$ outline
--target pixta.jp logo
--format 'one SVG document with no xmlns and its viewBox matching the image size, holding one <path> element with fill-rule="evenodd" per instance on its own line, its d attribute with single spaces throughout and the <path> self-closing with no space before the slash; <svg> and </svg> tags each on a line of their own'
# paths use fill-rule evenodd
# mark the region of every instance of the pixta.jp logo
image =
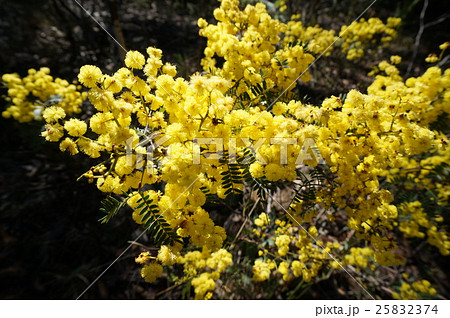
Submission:
<svg viewBox="0 0 450 318">
<path fill-rule="evenodd" d="M 217 160 L 227 159 L 230 164 L 237 163 L 238 141 L 242 143 L 246 149 L 250 150 L 249 155 L 243 158 L 240 162 L 244 164 L 251 161 L 251 155 L 259 163 L 264 165 L 268 163 L 258 151 L 261 146 L 267 143 L 267 138 L 260 138 L 252 142 L 249 138 L 195 138 L 192 142 L 192 164 L 200 164 L 202 157 L 206 159 Z M 140 169 L 144 167 L 151 168 L 158 166 L 158 162 L 157 157 L 163 154 L 165 158 L 170 159 L 170 152 L 163 145 L 171 139 L 169 135 L 160 136 L 160 132 L 150 134 L 140 134 L 140 137 L 135 135 L 126 141 L 126 151 L 127 165 Z M 282 137 L 278 138 L 269 138 L 270 145 L 279 145 L 280 149 L 280 160 L 279 164 L 284 165 L 288 163 L 288 156 L 296 155 L 295 165 L 304 164 L 304 161 L 313 159 L 320 164 L 324 164 L 325 162 L 319 151 L 313 138 L 305 138 L 298 154 L 288 154 L 288 145 L 294 145 L 298 144 L 298 138 L 293 138 Z M 215 146 L 215 151 L 210 151 L 206 152 L 202 151 L 202 146 Z M 224 154 L 225 144 L 227 147 L 227 158 L 224 158 Z"/>
</svg>

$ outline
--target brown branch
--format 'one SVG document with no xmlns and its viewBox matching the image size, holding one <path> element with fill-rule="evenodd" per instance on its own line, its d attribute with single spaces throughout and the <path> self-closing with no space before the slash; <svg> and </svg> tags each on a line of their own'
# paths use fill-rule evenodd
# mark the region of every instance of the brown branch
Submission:
<svg viewBox="0 0 450 318">
<path fill-rule="evenodd" d="M 118 5 L 117 0 L 109 0 L 108 3 L 110 11 L 112 24 L 113 24 L 114 32 L 116 36 L 117 41 L 118 41 L 121 47 L 120 49 L 119 47 L 119 53 L 121 61 L 125 60 L 126 50 L 125 39 L 123 33 L 120 22 L 118 11 Z"/>
</svg>

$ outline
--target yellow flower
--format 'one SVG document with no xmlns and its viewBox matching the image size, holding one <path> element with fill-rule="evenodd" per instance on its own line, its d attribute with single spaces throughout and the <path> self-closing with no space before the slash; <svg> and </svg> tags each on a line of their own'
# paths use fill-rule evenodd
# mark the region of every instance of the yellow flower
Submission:
<svg viewBox="0 0 450 318">
<path fill-rule="evenodd" d="M 402 60 L 400 56 L 396 55 L 395 56 L 391 56 L 390 59 L 391 63 L 395 64 L 399 64 L 401 61 Z"/>
<path fill-rule="evenodd" d="M 264 176 L 264 166 L 263 166 L 258 162 L 256 161 L 250 165 L 249 170 L 251 174 L 254 178 L 260 178 Z"/>
<path fill-rule="evenodd" d="M 146 51 L 149 56 L 156 59 L 161 59 L 162 57 L 162 51 L 159 49 L 152 47 L 148 47 Z"/>
<path fill-rule="evenodd" d="M 199 28 L 205 28 L 208 24 L 206 20 L 202 18 L 199 18 L 197 24 Z"/>
<path fill-rule="evenodd" d="M 78 77 L 78 80 L 85 86 L 91 88 L 96 87 L 96 85 L 99 81 L 103 75 L 101 70 L 97 67 L 92 65 L 86 65 L 81 67 Z"/>
<path fill-rule="evenodd" d="M 161 246 L 160 250 L 159 250 L 157 258 L 163 265 L 172 265 L 176 263 L 177 259 L 177 253 L 173 253 L 175 252 L 169 246 L 163 245 L 165 246 Z"/>
<path fill-rule="evenodd" d="M 150 261 L 153 257 L 152 258 L 149 252 L 142 252 L 144 253 L 140 253 L 138 257 L 135 260 L 136 263 L 141 264 L 145 264 Z"/>
<path fill-rule="evenodd" d="M 136 51 L 128 51 L 126 54 L 125 60 L 125 64 L 128 68 L 135 69 L 142 69 L 145 63 L 145 57 L 140 52 Z"/>
<path fill-rule="evenodd" d="M 100 151 L 104 148 L 96 142 L 95 141 L 80 139 L 78 141 L 78 145 L 81 151 L 83 152 L 92 158 L 96 158 L 100 157 Z M 106 192 L 110 192 L 112 191 L 108 191 Z"/>
<path fill-rule="evenodd" d="M 278 249 L 278 254 L 281 256 L 286 256 L 289 251 L 289 245 L 291 241 L 289 236 L 287 235 L 279 235 L 275 240 L 275 244 L 277 245 Z"/>
<path fill-rule="evenodd" d="M 61 119 L 63 119 L 66 115 L 64 111 L 61 107 L 56 106 L 52 106 L 50 107 L 45 109 L 42 114 L 46 122 L 51 123 L 56 122 Z"/>
<path fill-rule="evenodd" d="M 268 262 L 265 262 L 259 259 L 255 261 L 255 262 L 252 269 L 254 275 L 253 276 L 253 280 L 260 282 L 269 279 L 270 275 L 270 266 Z"/>
<path fill-rule="evenodd" d="M 442 44 L 438 47 L 442 50 L 445 50 L 446 49 L 450 46 L 450 42 L 446 42 Z"/>
<path fill-rule="evenodd" d="M 64 123 L 64 127 L 68 132 L 68 134 L 72 136 L 77 137 L 81 136 L 85 134 L 87 129 L 87 124 L 84 122 L 80 120 L 73 118 Z"/>
<path fill-rule="evenodd" d="M 429 54 L 427 58 L 424 60 L 429 63 L 434 63 L 440 60 L 439 59 L 436 55 L 437 54 Z"/>
<path fill-rule="evenodd" d="M 262 213 L 258 216 L 259 217 L 255 219 L 254 224 L 260 227 L 262 227 L 270 223 L 270 219 L 266 213 Z"/>
<path fill-rule="evenodd" d="M 163 72 L 171 77 L 175 77 L 177 73 L 176 68 L 177 67 L 169 63 L 166 63 L 162 68 L 162 70 Z"/>
<path fill-rule="evenodd" d="M 156 263 L 151 263 L 149 264 L 144 266 L 141 270 L 141 275 L 144 279 L 146 282 L 151 283 L 153 282 L 162 275 L 163 269 L 161 265 Z"/>
<path fill-rule="evenodd" d="M 430 282 L 426 280 L 422 280 L 418 281 L 415 281 L 411 284 L 406 282 L 402 282 L 400 289 L 400 293 L 396 292 L 392 294 L 394 299 L 415 300 L 421 299 L 425 296 L 429 295 L 432 296 L 437 293 L 436 289 L 432 287 Z"/>
<path fill-rule="evenodd" d="M 59 125 L 61 124 L 56 124 L 50 125 L 52 124 L 49 124 L 45 125 L 45 131 L 42 132 L 41 135 L 42 136 L 48 141 L 55 142 L 59 140 L 64 135 L 63 126 Z"/>
<path fill-rule="evenodd" d="M 206 265 L 210 268 L 216 270 L 220 272 L 224 271 L 232 262 L 232 254 L 225 250 L 226 249 L 221 249 L 216 252 L 212 253 L 210 257 L 207 260 Z"/>
<path fill-rule="evenodd" d="M 214 272 L 213 274 L 209 273 L 203 273 L 198 277 L 192 279 L 191 283 L 194 288 L 195 294 L 195 298 L 198 299 L 208 299 L 212 297 L 212 294 L 208 292 L 214 290 L 216 286 L 215 282 L 213 278 L 214 276 Z"/>
<path fill-rule="evenodd" d="M 76 144 L 73 140 L 69 138 L 65 138 L 60 144 L 60 150 L 63 151 L 69 151 L 71 155 L 74 155 L 78 153 L 78 149 Z"/>
<path fill-rule="evenodd" d="M 279 4 L 279 11 L 281 12 L 285 12 L 283 11 L 287 10 L 287 6 L 285 2 L 286 1 L 281 1 Z"/>
</svg>

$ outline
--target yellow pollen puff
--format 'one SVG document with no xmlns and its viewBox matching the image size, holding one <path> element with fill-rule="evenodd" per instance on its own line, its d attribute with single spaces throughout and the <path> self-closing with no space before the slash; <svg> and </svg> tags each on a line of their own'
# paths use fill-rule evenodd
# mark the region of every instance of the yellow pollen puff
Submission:
<svg viewBox="0 0 450 318">
<path fill-rule="evenodd" d="M 103 76 L 102 72 L 97 66 L 89 65 L 85 65 L 80 68 L 80 71 L 78 75 L 78 80 L 85 86 L 90 88 L 94 88 Z"/>
<path fill-rule="evenodd" d="M 84 122 L 74 118 L 70 119 L 64 123 L 64 127 L 66 131 L 67 129 L 68 134 L 74 137 L 78 137 L 84 135 L 86 132 L 87 128 L 87 124 Z"/>
<path fill-rule="evenodd" d="M 128 51 L 126 54 L 125 60 L 125 64 L 128 68 L 133 69 L 142 69 L 145 63 L 145 59 L 144 55 L 137 51 Z"/>
<path fill-rule="evenodd" d="M 159 264 L 155 263 L 151 263 L 149 264 L 144 266 L 141 270 L 141 275 L 147 283 L 151 283 L 156 281 L 157 278 L 161 277 L 163 270 L 162 266 Z"/>
</svg>

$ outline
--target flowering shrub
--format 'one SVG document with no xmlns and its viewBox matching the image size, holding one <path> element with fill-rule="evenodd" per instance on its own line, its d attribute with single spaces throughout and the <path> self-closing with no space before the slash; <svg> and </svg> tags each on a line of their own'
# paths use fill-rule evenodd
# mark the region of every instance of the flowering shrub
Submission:
<svg viewBox="0 0 450 318">
<path fill-rule="evenodd" d="M 234 265 L 225 228 L 215 224 L 206 206 L 214 200 L 251 197 L 249 191 L 258 194 L 254 204 L 265 209 L 254 221 L 253 229 L 248 235 L 248 241 L 259 250 L 252 260 L 253 280 L 255 284 L 277 277 L 283 278 L 273 284 L 282 284 L 297 280 L 309 285 L 347 267 L 357 277 L 382 270 L 383 266 L 402 266 L 406 261 L 400 247 L 401 239 L 424 239 L 444 255 L 449 255 L 450 241 L 442 223 L 449 194 L 448 138 L 445 132 L 433 129 L 433 125 L 448 114 L 450 98 L 450 72 L 433 65 L 421 76 L 404 80 L 396 66 L 402 60 L 398 55 L 380 63 L 372 73 L 376 77 L 365 94 L 352 89 L 344 98 L 331 96 L 318 105 L 305 104 L 297 99 L 292 91 L 297 81 L 309 81 L 308 67 L 318 55 L 337 39 L 333 32 L 316 27 L 304 27 L 295 15 L 287 24 L 271 17 L 262 3 L 247 6 L 241 11 L 238 0 L 223 0 L 214 13 L 217 25 L 199 19 L 200 35 L 208 39 L 201 64 L 205 72 L 193 74 L 188 80 L 177 76 L 176 66 L 162 62 L 162 51 L 149 46 L 145 55 L 136 51 L 128 51 L 124 66 L 109 76 L 93 65 L 82 66 L 77 80 L 88 89 L 87 93 L 60 79 L 52 80 L 47 69 L 30 70 L 30 75 L 22 79 L 18 75 L 6 74 L 1 77 L 9 89 L 7 98 L 12 104 L 2 115 L 23 122 L 33 120 L 36 102 L 41 107 L 46 130 L 41 133 L 46 140 L 59 143 L 60 149 L 74 155 L 82 153 L 99 161 L 80 178 L 94 182 L 99 190 L 109 194 L 103 203 L 103 222 L 107 222 L 125 205 L 132 207 L 132 219 L 142 226 L 159 249 L 156 254 L 145 250 L 135 260 L 143 266 L 141 273 L 146 282 L 152 283 L 164 274 L 164 268 L 182 268 L 182 274 L 172 278 L 174 283 L 186 283 L 193 287 L 197 299 L 212 299 L 217 283 Z M 384 45 L 394 38 L 400 19 L 390 18 L 385 25 L 377 18 L 356 22 L 348 32 L 341 31 L 338 45 L 349 60 L 361 57 L 367 45 Z M 393 298 L 413 298 L 437 294 L 428 281 L 422 280 L 410 284 L 403 281 L 400 292 L 392 291 Z M 80 112 L 80 106 L 86 95 L 96 111 L 86 122 L 71 116 Z M 282 204 L 279 194 L 283 188 L 290 198 Z M 376 42 L 375 35 L 381 35 L 381 43 Z"/>
</svg>

